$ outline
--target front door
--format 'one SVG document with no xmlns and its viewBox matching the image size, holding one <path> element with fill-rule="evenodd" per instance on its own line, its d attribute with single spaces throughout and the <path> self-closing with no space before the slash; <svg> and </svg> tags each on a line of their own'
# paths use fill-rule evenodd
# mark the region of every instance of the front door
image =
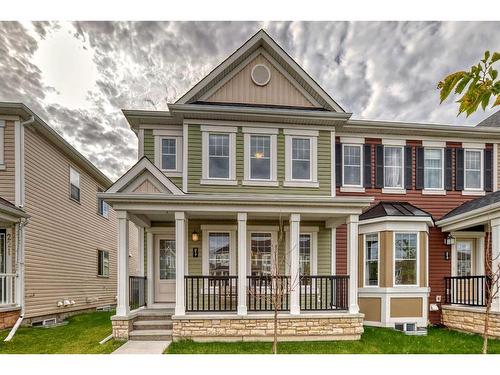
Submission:
<svg viewBox="0 0 500 375">
<path fill-rule="evenodd" d="M 473 275 L 473 247 L 473 240 L 458 240 L 456 244 L 456 261 L 455 266 L 456 272 L 456 276 L 469 276 Z"/>
<path fill-rule="evenodd" d="M 176 271 L 175 267 L 176 247 L 175 241 L 173 238 L 166 236 L 157 236 L 155 243 L 155 302 L 175 302 L 175 287 Z"/>
</svg>

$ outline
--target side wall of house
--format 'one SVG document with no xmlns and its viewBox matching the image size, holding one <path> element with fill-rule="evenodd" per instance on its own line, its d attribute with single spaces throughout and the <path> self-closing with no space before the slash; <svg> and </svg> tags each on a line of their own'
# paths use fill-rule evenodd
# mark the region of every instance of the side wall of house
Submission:
<svg viewBox="0 0 500 375">
<path fill-rule="evenodd" d="M 4 198 L 12 203 L 15 203 L 15 132 L 15 122 L 12 120 L 6 120 L 4 128 L 4 166 L 0 168 L 0 197 Z"/>
</svg>

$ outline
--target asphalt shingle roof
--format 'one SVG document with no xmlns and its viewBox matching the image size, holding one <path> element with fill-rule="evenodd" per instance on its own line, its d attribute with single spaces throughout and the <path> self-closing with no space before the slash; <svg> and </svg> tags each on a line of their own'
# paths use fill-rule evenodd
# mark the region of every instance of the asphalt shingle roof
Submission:
<svg viewBox="0 0 500 375">
<path fill-rule="evenodd" d="M 479 198 L 474 199 L 470 201 L 466 202 L 454 209 L 449 212 L 440 219 L 441 220 L 469 212 L 477 209 L 482 208 L 495 203 L 500 202 L 500 191 L 496 191 L 498 192 L 491 193 Z"/>
<path fill-rule="evenodd" d="M 500 127 L 500 109 L 493 114 L 478 124 L 476 125 L 479 127 Z"/>
</svg>

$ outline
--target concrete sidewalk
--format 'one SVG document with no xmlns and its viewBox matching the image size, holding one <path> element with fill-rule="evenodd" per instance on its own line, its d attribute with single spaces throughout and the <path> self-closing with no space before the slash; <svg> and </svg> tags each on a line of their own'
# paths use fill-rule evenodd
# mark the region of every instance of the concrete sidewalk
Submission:
<svg viewBox="0 0 500 375">
<path fill-rule="evenodd" d="M 171 341 L 128 341 L 111 354 L 162 354 L 166 348 L 170 345 Z"/>
</svg>

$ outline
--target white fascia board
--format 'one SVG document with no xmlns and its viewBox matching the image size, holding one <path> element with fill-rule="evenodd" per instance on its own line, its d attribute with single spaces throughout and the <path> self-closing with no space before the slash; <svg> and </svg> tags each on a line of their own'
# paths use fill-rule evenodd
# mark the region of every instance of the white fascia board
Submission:
<svg viewBox="0 0 500 375">
<path fill-rule="evenodd" d="M 446 146 L 446 141 L 425 140 L 424 140 L 422 141 L 422 145 L 423 147 L 436 148 L 445 148 Z"/>
<path fill-rule="evenodd" d="M 285 135 L 304 136 L 314 137 L 318 137 L 319 133 L 317 130 L 301 129 L 284 129 L 283 132 Z"/>
</svg>

